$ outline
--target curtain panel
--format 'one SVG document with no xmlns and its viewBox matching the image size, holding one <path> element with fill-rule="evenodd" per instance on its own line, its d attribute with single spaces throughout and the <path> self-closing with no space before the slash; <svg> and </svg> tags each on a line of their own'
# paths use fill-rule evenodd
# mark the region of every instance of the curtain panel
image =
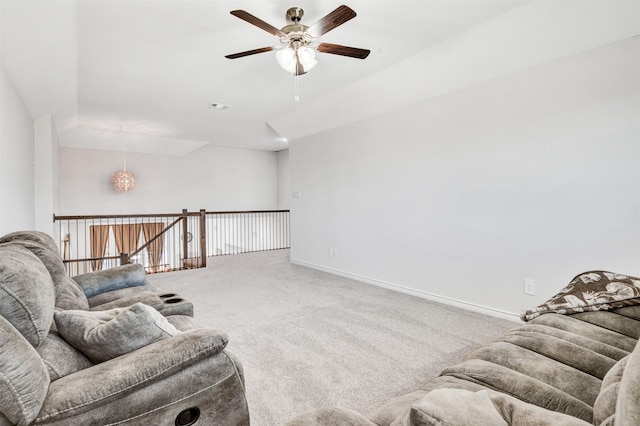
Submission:
<svg viewBox="0 0 640 426">
<path fill-rule="evenodd" d="M 124 224 L 122 225 L 112 225 L 113 232 L 114 234 L 116 247 L 119 254 L 124 253 L 129 254 L 137 249 L 139 245 L 140 236 L 142 228 L 141 224 Z"/>
<path fill-rule="evenodd" d="M 152 269 L 157 267 L 160 265 L 162 258 L 164 242 L 164 235 L 161 235 L 166 225 L 161 222 L 155 222 L 153 223 L 142 223 L 142 229 L 145 241 L 146 242 L 153 241 L 146 247 L 149 255 L 149 262 Z M 158 239 L 152 240 L 159 235 Z"/>
<path fill-rule="evenodd" d="M 110 225 L 90 225 L 90 249 L 92 258 L 97 258 L 104 257 L 105 255 L 109 235 Z M 103 258 L 98 260 L 92 260 L 91 265 L 93 270 L 96 271 L 102 270 L 103 262 Z"/>
</svg>

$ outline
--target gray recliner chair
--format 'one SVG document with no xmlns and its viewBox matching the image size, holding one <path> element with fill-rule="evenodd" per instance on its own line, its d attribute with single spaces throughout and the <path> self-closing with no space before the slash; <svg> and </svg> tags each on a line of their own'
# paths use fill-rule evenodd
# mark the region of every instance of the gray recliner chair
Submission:
<svg viewBox="0 0 640 426">
<path fill-rule="evenodd" d="M 87 299 L 81 287 L 68 277 L 54 276 L 60 272 L 42 259 L 49 259 L 52 247 L 43 247 L 42 235 L 27 233 L 31 238 L 0 237 L 0 425 L 214 425 L 249 425 L 249 414 L 244 391 L 244 381 L 240 362 L 225 349 L 228 339 L 225 333 L 213 329 L 201 328 L 187 315 L 163 315 L 149 305 L 132 300 L 141 293 L 123 284 L 139 273 L 136 267 L 126 267 L 121 274 L 114 271 L 109 279 L 103 277 L 83 281 L 85 289 L 99 290 Z M 110 292 L 132 293 L 121 297 L 103 296 Z M 98 303 L 100 295 L 108 302 Z"/>
<path fill-rule="evenodd" d="M 37 231 L 18 231 L 0 237 L 0 244 L 17 244 L 28 249 L 38 257 L 50 273 L 56 290 L 56 308 L 64 309 L 104 310 L 132 305 L 138 302 L 151 306 L 164 315 L 184 315 L 193 316 L 193 304 L 176 293 L 165 293 L 149 285 L 142 265 L 136 264 L 129 264 L 114 268 L 89 273 L 72 277 L 68 277 L 57 247 L 52 237 L 45 233 Z"/>
</svg>

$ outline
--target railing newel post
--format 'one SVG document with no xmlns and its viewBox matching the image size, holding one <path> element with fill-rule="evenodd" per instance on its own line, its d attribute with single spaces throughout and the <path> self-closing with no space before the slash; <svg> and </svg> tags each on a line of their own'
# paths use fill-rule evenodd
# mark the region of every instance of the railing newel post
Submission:
<svg viewBox="0 0 640 426">
<path fill-rule="evenodd" d="M 206 256 L 207 252 L 206 239 L 206 209 L 200 209 L 200 256 L 201 256 L 200 263 L 200 267 L 206 267 Z"/>
<path fill-rule="evenodd" d="M 188 213 L 187 209 L 182 209 L 182 217 L 183 215 L 182 224 L 183 231 L 182 234 L 182 240 L 183 260 L 180 269 L 186 269 L 186 264 L 185 262 L 188 258 L 188 218 L 187 213 Z"/>
</svg>

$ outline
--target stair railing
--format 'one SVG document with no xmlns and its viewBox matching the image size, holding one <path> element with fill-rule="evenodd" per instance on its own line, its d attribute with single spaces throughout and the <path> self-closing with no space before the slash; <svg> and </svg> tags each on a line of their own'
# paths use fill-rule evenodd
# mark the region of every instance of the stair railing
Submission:
<svg viewBox="0 0 640 426">
<path fill-rule="evenodd" d="M 60 242 L 61 255 L 70 275 L 77 275 L 94 270 L 113 267 L 129 263 L 142 263 L 147 273 L 163 272 L 207 266 L 207 257 L 267 250 L 289 248 L 289 210 L 281 210 L 208 212 L 203 209 L 197 212 L 190 212 L 183 208 L 182 213 L 166 214 L 103 215 L 77 216 L 54 216 L 54 221 L 57 225 L 55 238 Z"/>
</svg>

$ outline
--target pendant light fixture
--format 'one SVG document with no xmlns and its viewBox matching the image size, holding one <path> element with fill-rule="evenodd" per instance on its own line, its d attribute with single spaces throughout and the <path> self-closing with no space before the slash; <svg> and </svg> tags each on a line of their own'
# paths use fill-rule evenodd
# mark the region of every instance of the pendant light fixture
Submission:
<svg viewBox="0 0 640 426">
<path fill-rule="evenodd" d="M 115 172 L 113 177 L 112 182 L 114 189 L 118 192 L 125 192 L 130 191 L 134 189 L 136 185 L 136 178 L 135 173 L 127 170 L 126 165 L 126 127 L 121 127 L 123 135 L 123 170 Z"/>
</svg>

